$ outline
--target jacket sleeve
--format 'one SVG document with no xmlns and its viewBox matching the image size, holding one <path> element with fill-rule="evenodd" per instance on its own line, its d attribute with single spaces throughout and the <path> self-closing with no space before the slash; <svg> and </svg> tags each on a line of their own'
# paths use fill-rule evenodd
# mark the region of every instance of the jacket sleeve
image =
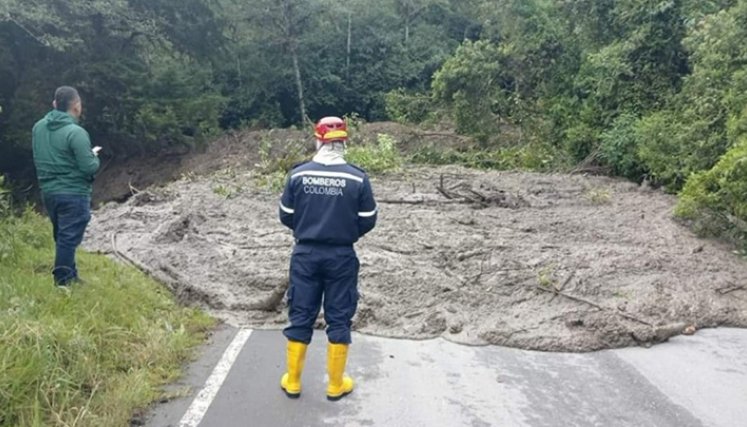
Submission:
<svg viewBox="0 0 747 427">
<path fill-rule="evenodd" d="M 294 216 L 295 210 L 294 197 L 291 177 L 289 175 L 286 181 L 286 185 L 279 204 L 279 216 L 281 223 L 292 230 L 294 229 Z"/>
<path fill-rule="evenodd" d="M 97 172 L 100 166 L 100 159 L 93 154 L 90 139 L 88 134 L 83 128 L 78 128 L 71 132 L 70 137 L 70 146 L 75 158 L 77 166 L 80 172 L 85 175 L 92 176 Z"/>
<path fill-rule="evenodd" d="M 378 214 L 378 209 L 371 186 L 369 178 L 365 177 L 361 190 L 361 194 L 358 212 L 358 223 L 359 237 L 363 236 L 372 230 L 376 225 Z"/>
</svg>

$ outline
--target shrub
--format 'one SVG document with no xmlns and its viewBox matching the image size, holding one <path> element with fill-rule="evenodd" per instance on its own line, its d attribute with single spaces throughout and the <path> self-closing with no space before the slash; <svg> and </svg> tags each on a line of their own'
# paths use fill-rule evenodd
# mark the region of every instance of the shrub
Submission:
<svg viewBox="0 0 747 427">
<path fill-rule="evenodd" d="M 550 171 L 562 169 L 568 165 L 567 156 L 558 149 L 547 144 L 531 143 L 530 144 L 495 150 L 474 150 L 460 151 L 451 149 L 445 150 L 430 146 L 423 147 L 413 154 L 409 160 L 414 163 L 436 165 L 456 164 L 472 168 L 488 170 L 517 170 Z"/>
<path fill-rule="evenodd" d="M 725 237 L 747 245 L 747 138 L 743 138 L 740 143 L 729 150 L 711 170 L 698 173 L 692 176 L 688 181 L 681 195 L 676 211 L 676 215 L 691 220 L 697 232 L 704 235 Z"/>
<path fill-rule="evenodd" d="M 388 92 L 385 97 L 386 110 L 389 117 L 395 121 L 404 124 L 413 123 L 418 124 L 428 119 L 431 114 L 433 103 L 432 99 L 428 96 L 424 94 L 410 93 L 402 89 L 399 89 Z"/>
<path fill-rule="evenodd" d="M 283 189 L 285 182 L 286 174 L 297 164 L 301 162 L 305 159 L 306 145 L 303 141 L 287 141 L 282 147 L 278 147 L 274 150 L 272 139 L 268 135 L 261 140 L 259 149 L 260 161 L 256 166 L 256 171 L 257 175 L 256 182 L 260 187 L 273 192 L 278 192 Z"/>
<path fill-rule="evenodd" d="M 361 167 L 372 173 L 378 173 L 400 168 L 403 162 L 403 159 L 396 146 L 397 142 L 394 138 L 386 134 L 379 134 L 377 140 L 377 144 L 362 145 L 349 147 L 347 151 L 346 158 L 349 162 Z"/>
<path fill-rule="evenodd" d="M 0 175 L 0 219 L 1 219 L 11 214 L 11 192 L 5 186 L 4 176 Z"/>
<path fill-rule="evenodd" d="M 602 133 L 601 137 L 600 152 L 601 158 L 604 163 L 612 167 L 614 174 L 624 176 L 633 180 L 639 180 L 646 170 L 638 154 L 639 140 L 636 127 L 639 119 L 633 114 L 626 113 L 617 118 L 613 123 L 612 128 Z"/>
<path fill-rule="evenodd" d="M 636 125 L 639 142 L 638 155 L 656 182 L 666 185 L 669 191 L 676 191 L 682 188 L 688 177 L 694 173 L 712 168 L 729 145 L 719 119 L 713 119 L 711 115 L 698 115 L 693 112 L 685 113 L 684 118 L 671 111 L 661 111 L 645 117 Z"/>
<path fill-rule="evenodd" d="M 582 162 L 595 152 L 599 142 L 599 131 L 596 129 L 584 123 L 580 123 L 566 130 L 565 148 L 574 161 L 578 162 Z"/>
</svg>

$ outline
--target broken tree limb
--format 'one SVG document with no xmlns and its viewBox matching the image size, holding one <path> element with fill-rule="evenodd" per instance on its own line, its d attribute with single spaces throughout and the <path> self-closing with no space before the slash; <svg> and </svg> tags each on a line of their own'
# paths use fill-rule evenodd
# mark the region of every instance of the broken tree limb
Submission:
<svg viewBox="0 0 747 427">
<path fill-rule="evenodd" d="M 415 135 L 419 137 L 437 137 L 437 136 L 454 138 L 461 140 L 471 140 L 472 138 L 467 136 L 455 134 L 456 133 L 442 132 L 414 132 Z"/>
<path fill-rule="evenodd" d="M 558 290 L 554 288 L 550 289 L 537 285 L 536 288 L 545 292 L 552 293 L 580 303 L 586 304 L 596 308 L 602 311 L 610 312 L 618 315 L 622 317 L 653 328 L 654 324 L 626 313 L 608 308 L 589 300 L 579 297 L 574 296 Z"/>
<path fill-rule="evenodd" d="M 424 200 L 408 200 L 388 199 L 384 199 L 382 200 L 377 200 L 377 203 L 382 204 L 396 204 L 417 205 L 424 204 L 427 202 Z"/>
<path fill-rule="evenodd" d="M 747 285 L 743 285 L 741 286 L 729 286 L 717 289 L 716 290 L 719 294 L 724 295 L 730 294 L 730 293 L 742 290 L 747 290 Z"/>
<path fill-rule="evenodd" d="M 473 203 L 468 200 L 430 200 L 420 199 L 416 200 L 394 199 L 384 199 L 376 201 L 380 204 L 410 205 L 438 205 L 461 204 L 468 204 Z"/>
<path fill-rule="evenodd" d="M 374 247 L 378 248 L 387 252 L 394 253 L 402 255 L 414 255 L 418 252 L 414 251 L 410 251 L 396 248 L 391 246 L 378 244 L 375 244 Z"/>
<path fill-rule="evenodd" d="M 491 253 L 489 252 L 491 251 L 484 249 L 477 249 L 479 250 L 474 250 L 460 253 L 456 256 L 457 261 L 463 262 L 464 261 L 471 258 L 487 254 Z"/>
<path fill-rule="evenodd" d="M 131 195 L 134 196 L 140 193 L 141 191 L 133 186 L 132 183 L 131 179 L 128 183 L 128 185 Z"/>
<path fill-rule="evenodd" d="M 447 192 L 444 185 L 444 176 L 445 175 L 441 174 L 439 180 L 439 185 L 436 186 L 438 192 L 443 195 L 446 199 L 450 199 L 448 200 L 454 199 L 454 196 Z"/>
<path fill-rule="evenodd" d="M 555 287 L 555 291 L 556 291 L 550 301 L 552 302 L 557 296 L 559 292 L 562 292 L 566 285 L 573 279 L 575 275 L 577 270 L 574 269 L 559 287 Z"/>
</svg>

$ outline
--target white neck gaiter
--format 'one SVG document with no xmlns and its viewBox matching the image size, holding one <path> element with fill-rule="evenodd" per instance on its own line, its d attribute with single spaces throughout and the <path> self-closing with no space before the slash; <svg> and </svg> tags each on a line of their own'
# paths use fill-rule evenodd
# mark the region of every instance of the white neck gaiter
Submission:
<svg viewBox="0 0 747 427">
<path fill-rule="evenodd" d="M 341 165 L 347 163 L 344 158 L 345 150 L 345 145 L 339 142 L 320 145 L 317 141 L 318 150 L 317 154 L 314 156 L 313 161 L 327 166 L 334 165 Z"/>
</svg>

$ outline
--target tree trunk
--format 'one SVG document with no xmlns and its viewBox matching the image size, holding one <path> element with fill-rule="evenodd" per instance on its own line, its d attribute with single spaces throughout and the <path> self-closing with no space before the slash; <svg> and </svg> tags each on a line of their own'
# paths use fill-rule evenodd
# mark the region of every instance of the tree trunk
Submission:
<svg viewBox="0 0 747 427">
<path fill-rule="evenodd" d="M 410 32 L 411 12 L 409 5 L 406 5 L 405 14 L 405 37 L 404 42 L 405 46 L 408 43 L 409 39 Z"/>
<path fill-rule="evenodd" d="M 304 122 L 310 121 L 306 113 L 303 86 L 297 52 L 295 45 L 291 49 L 291 53 L 293 64 L 295 76 L 299 105 L 299 109 L 301 116 L 301 121 Z"/>
<path fill-rule="evenodd" d="M 346 67 L 346 79 L 349 83 L 350 79 L 350 71 L 351 59 L 352 37 L 352 12 L 349 12 L 348 17 L 348 21 L 347 44 Z"/>
<path fill-rule="evenodd" d="M 301 122 L 304 123 L 310 121 L 306 113 L 303 86 L 301 72 L 298 57 L 298 40 L 294 25 L 294 20 L 295 16 L 293 4 L 290 0 L 285 0 L 282 4 L 283 31 L 287 48 L 291 55 L 293 65 L 299 105 L 299 110 L 301 117 Z"/>
</svg>

